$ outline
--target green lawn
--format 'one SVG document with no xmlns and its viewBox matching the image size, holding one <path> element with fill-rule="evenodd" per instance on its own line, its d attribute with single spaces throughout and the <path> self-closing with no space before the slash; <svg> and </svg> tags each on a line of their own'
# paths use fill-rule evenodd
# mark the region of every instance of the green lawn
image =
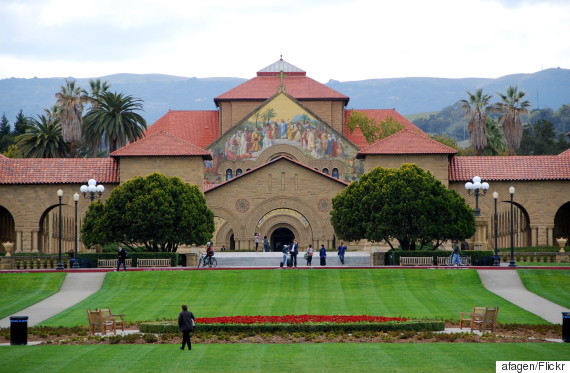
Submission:
<svg viewBox="0 0 570 373">
<path fill-rule="evenodd" d="M 87 325 L 86 309 L 110 307 L 114 313 L 124 313 L 128 321 L 139 321 L 176 318 L 181 304 L 186 303 L 197 317 L 244 315 L 285 315 L 290 314 L 361 315 L 402 316 L 411 318 L 448 319 L 458 320 L 459 312 L 471 310 L 474 305 L 501 306 L 499 321 L 535 324 L 547 323 L 542 319 L 510 303 L 483 288 L 476 270 L 414 270 L 392 269 L 316 270 L 252 270 L 194 271 L 109 272 L 100 291 L 78 304 L 42 323 L 51 326 Z"/>
<path fill-rule="evenodd" d="M 564 307 L 570 309 L 570 271 L 566 270 L 541 270 L 519 269 L 517 271 L 525 287 L 530 291 Z"/>
<path fill-rule="evenodd" d="M 461 344 L 431 343 L 427 344 L 224 344 L 194 345 L 192 351 L 180 351 L 177 345 L 94 345 L 72 346 L 22 346 L 0 347 L 0 372 L 108 372 L 233 372 L 408 372 L 495 372 L 495 361 L 537 361 L 570 360 L 570 350 L 565 344 L 486 344 Z"/>
<path fill-rule="evenodd" d="M 60 288 L 65 278 L 66 273 L 6 273 L 0 275 L 0 318 L 7 317 L 44 299 L 56 293 Z"/>
</svg>

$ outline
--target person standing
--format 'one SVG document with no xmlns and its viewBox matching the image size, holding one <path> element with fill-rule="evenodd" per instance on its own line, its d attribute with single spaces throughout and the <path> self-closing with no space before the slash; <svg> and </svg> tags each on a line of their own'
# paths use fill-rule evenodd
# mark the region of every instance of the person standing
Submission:
<svg viewBox="0 0 570 373">
<path fill-rule="evenodd" d="M 270 246 L 269 241 L 267 237 L 268 236 L 264 236 L 263 243 L 264 250 L 265 252 L 269 252 L 270 250 Z"/>
<path fill-rule="evenodd" d="M 126 266 L 125 262 L 127 255 L 127 253 L 122 246 L 118 246 L 118 262 L 117 269 L 114 271 L 119 271 L 121 265 L 122 263 L 124 271 L 126 271 Z"/>
<path fill-rule="evenodd" d="M 338 248 L 338 256 L 342 264 L 344 265 L 344 261 L 345 253 L 347 249 L 347 248 L 341 240 L 340 246 Z"/>
<path fill-rule="evenodd" d="M 283 255 L 282 260 L 281 267 L 286 267 L 287 265 L 287 258 L 289 246 L 287 245 L 283 245 L 282 253 Z"/>
<path fill-rule="evenodd" d="M 452 241 L 454 242 L 453 246 L 453 250 L 452 265 L 456 265 L 461 266 L 460 255 L 460 251 L 461 251 L 457 241 Z"/>
<path fill-rule="evenodd" d="M 312 245 L 309 245 L 306 254 L 306 264 L 307 266 L 311 266 L 312 264 L 312 258 L 315 250 L 312 247 Z"/>
<path fill-rule="evenodd" d="M 297 262 L 298 248 L 298 244 L 297 240 L 294 240 L 292 245 L 290 249 L 291 261 L 292 266 L 297 267 Z"/>
<path fill-rule="evenodd" d="M 190 334 L 194 329 L 194 322 L 195 318 L 192 312 L 189 312 L 187 305 L 184 304 L 180 313 L 178 317 L 178 323 L 179 329 L 183 334 L 181 350 L 184 350 L 185 345 L 188 345 L 188 350 L 191 350 L 191 341 Z"/>
<path fill-rule="evenodd" d="M 326 266 L 326 249 L 324 245 L 325 244 L 322 244 L 320 250 L 320 255 L 319 253 L 320 259 L 320 265 L 322 266 Z"/>
<path fill-rule="evenodd" d="M 258 247 L 260 242 L 260 235 L 257 233 L 254 234 L 255 245 L 255 249 L 256 253 L 258 251 Z"/>
</svg>

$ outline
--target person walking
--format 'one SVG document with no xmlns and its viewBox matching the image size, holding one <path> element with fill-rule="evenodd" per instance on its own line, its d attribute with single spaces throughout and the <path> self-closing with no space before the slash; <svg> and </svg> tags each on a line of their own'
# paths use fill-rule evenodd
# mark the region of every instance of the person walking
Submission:
<svg viewBox="0 0 570 373">
<path fill-rule="evenodd" d="M 259 245 L 260 241 L 260 237 L 259 233 L 255 233 L 254 235 L 255 245 L 255 250 L 257 253 Z"/>
<path fill-rule="evenodd" d="M 453 250 L 452 265 L 456 265 L 460 266 L 462 265 L 460 259 L 460 253 L 461 251 L 457 241 L 453 241 Z"/>
<path fill-rule="evenodd" d="M 269 252 L 270 250 L 270 246 L 269 241 L 267 237 L 268 236 L 264 236 L 263 243 L 263 247 L 265 252 Z"/>
<path fill-rule="evenodd" d="M 122 246 L 118 246 L 118 262 L 117 269 L 114 271 L 119 271 L 121 265 L 122 263 L 124 271 L 126 271 L 126 266 L 125 262 L 127 255 L 127 253 Z"/>
<path fill-rule="evenodd" d="M 326 249 L 323 243 L 321 246 L 319 255 L 320 259 L 320 265 L 322 266 L 326 266 Z"/>
<path fill-rule="evenodd" d="M 283 254 L 282 259 L 281 267 L 286 267 L 287 265 L 287 258 L 289 246 L 287 245 L 283 245 L 282 254 Z"/>
<path fill-rule="evenodd" d="M 309 245 L 306 254 L 306 264 L 307 266 L 311 266 L 312 264 L 312 258 L 315 250 L 312 247 L 312 245 Z"/>
<path fill-rule="evenodd" d="M 297 267 L 297 262 L 298 248 L 298 244 L 297 240 L 294 240 L 293 243 L 290 248 L 291 262 L 292 266 Z"/>
<path fill-rule="evenodd" d="M 342 264 L 344 265 L 344 261 L 345 253 L 347 249 L 347 247 L 343 244 L 345 243 L 341 241 L 340 245 L 338 248 L 338 256 Z"/>
<path fill-rule="evenodd" d="M 178 317 L 178 323 L 179 329 L 183 334 L 181 350 L 185 350 L 184 349 L 187 344 L 189 350 L 191 350 L 191 341 L 190 334 L 194 329 L 195 321 L 194 323 L 195 318 L 192 312 L 189 312 L 187 305 L 183 304 L 182 309 Z"/>
</svg>

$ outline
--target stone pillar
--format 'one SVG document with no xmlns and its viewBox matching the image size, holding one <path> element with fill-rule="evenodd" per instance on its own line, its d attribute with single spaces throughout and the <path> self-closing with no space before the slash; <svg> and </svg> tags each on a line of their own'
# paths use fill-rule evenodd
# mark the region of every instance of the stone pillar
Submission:
<svg viewBox="0 0 570 373">
<path fill-rule="evenodd" d="M 489 245 L 487 240 L 488 234 L 488 227 L 489 221 L 487 217 L 483 216 L 478 216 L 480 217 L 476 217 L 476 230 L 475 234 L 472 238 L 472 244 L 474 250 L 487 250 Z"/>
<path fill-rule="evenodd" d="M 16 245 L 13 253 L 19 253 L 23 252 L 22 247 L 23 247 L 22 238 L 22 233 L 23 233 L 21 229 L 17 229 L 15 230 L 16 234 Z"/>
<path fill-rule="evenodd" d="M 31 252 L 39 252 L 39 247 L 38 243 L 39 231 L 38 229 L 35 229 L 31 231 L 32 237 L 31 236 L 32 242 Z"/>
</svg>

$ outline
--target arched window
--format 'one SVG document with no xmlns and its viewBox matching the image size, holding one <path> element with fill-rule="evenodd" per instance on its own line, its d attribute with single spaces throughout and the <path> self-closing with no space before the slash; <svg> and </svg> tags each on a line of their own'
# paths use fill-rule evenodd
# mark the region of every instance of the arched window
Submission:
<svg viewBox="0 0 570 373">
<path fill-rule="evenodd" d="M 236 172 L 236 176 L 238 176 L 242 174 L 242 169 L 237 169 Z"/>
<path fill-rule="evenodd" d="M 339 173 L 337 168 L 333 168 L 332 172 L 332 176 L 333 178 L 337 178 L 338 180 L 339 176 Z"/>
<path fill-rule="evenodd" d="M 226 180 L 228 180 L 232 179 L 233 175 L 233 171 L 231 169 L 227 169 L 226 172 Z"/>
<path fill-rule="evenodd" d="M 245 170 L 247 171 L 245 172 L 248 172 L 252 169 L 249 168 Z"/>
<path fill-rule="evenodd" d="M 329 173 L 329 172 L 328 168 L 325 168 L 321 171 L 324 173 L 328 175 Z"/>
</svg>

